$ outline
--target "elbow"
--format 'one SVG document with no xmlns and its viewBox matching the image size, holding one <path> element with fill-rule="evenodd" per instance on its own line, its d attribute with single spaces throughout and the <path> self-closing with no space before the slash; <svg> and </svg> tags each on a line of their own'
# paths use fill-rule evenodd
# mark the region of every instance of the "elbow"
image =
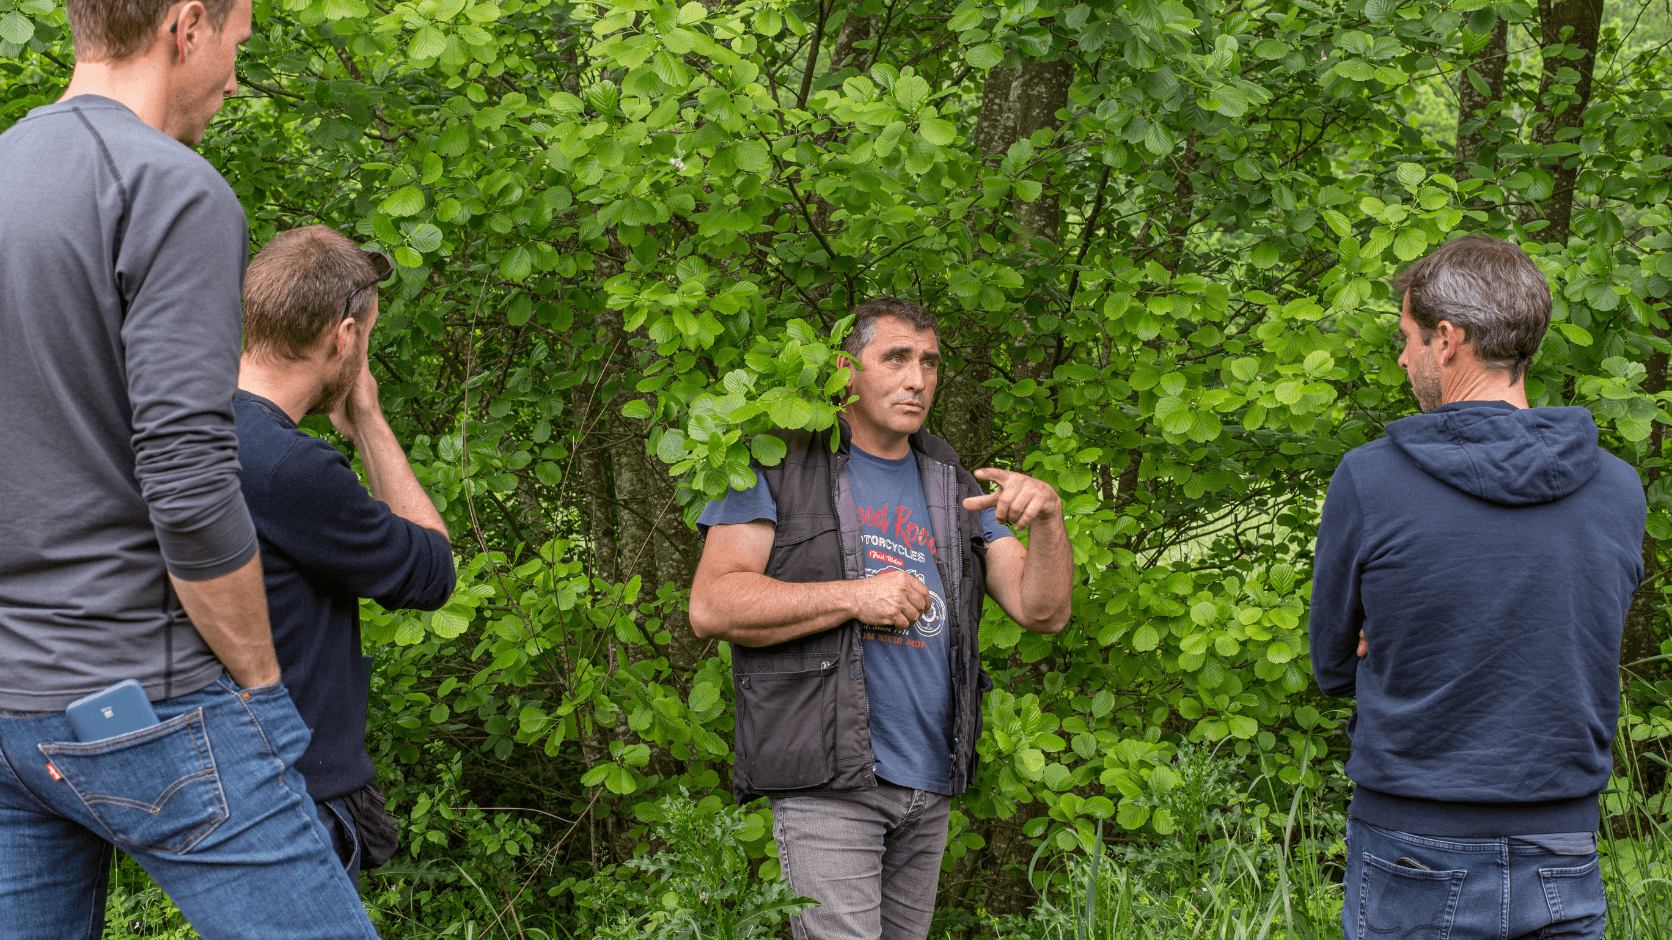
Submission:
<svg viewBox="0 0 1672 940">
<path fill-rule="evenodd" d="M 1058 634 L 1066 626 L 1070 618 L 1066 612 L 1061 615 L 1043 619 L 1032 620 L 1022 625 L 1029 631 L 1042 634 Z"/>
<path fill-rule="evenodd" d="M 688 604 L 688 621 L 695 638 L 705 640 L 717 638 L 719 626 L 715 619 L 713 605 L 709 603 L 706 593 L 693 587 Z"/>
<path fill-rule="evenodd" d="M 1060 633 L 1071 619 L 1072 611 L 1071 603 L 1065 601 L 1055 609 L 1035 616 L 1031 616 L 1021 622 L 1022 626 L 1032 632 L 1044 634 L 1055 634 Z"/>
</svg>

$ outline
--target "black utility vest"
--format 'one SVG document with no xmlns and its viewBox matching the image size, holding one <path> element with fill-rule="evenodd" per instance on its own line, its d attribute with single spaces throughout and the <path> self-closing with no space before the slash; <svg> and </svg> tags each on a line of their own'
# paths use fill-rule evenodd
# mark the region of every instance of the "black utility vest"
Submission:
<svg viewBox="0 0 1672 940">
<path fill-rule="evenodd" d="M 860 622 L 853 620 L 826 631 L 776 645 L 756 648 L 731 645 L 736 705 L 733 788 L 739 803 L 761 796 L 876 788 Z M 961 500 L 983 494 L 979 484 L 959 463 L 957 454 L 939 438 L 922 431 L 909 439 L 918 464 L 932 529 L 939 550 L 936 561 L 948 601 L 953 712 L 951 790 L 962 794 L 974 771 L 976 742 L 981 732 L 980 696 L 993 685 L 980 667 L 977 637 L 985 595 L 986 546 L 979 512 L 964 510 Z M 785 582 L 823 582 L 863 578 L 864 570 L 859 519 L 846 471 L 850 450 L 848 427 L 842 422 L 840 446 L 832 453 L 829 432 L 775 432 L 787 445 L 786 457 L 775 467 L 755 467 L 778 505 L 775 539 L 764 574 Z"/>
</svg>

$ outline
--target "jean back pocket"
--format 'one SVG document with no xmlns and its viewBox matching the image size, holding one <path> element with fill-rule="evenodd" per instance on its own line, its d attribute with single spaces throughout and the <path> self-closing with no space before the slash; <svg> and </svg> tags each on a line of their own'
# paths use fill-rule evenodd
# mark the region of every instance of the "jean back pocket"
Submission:
<svg viewBox="0 0 1672 940">
<path fill-rule="evenodd" d="M 92 743 L 50 742 L 37 745 L 88 810 L 117 843 L 178 854 L 191 850 L 227 818 L 228 812 L 201 709 L 196 709 L 149 727 Z"/>
<path fill-rule="evenodd" d="M 836 658 L 833 654 L 816 668 L 790 672 L 747 673 L 734 677 L 737 701 L 736 752 L 748 786 L 758 790 L 786 790 L 820 786 L 835 777 L 836 711 Z"/>
<path fill-rule="evenodd" d="M 1580 922 L 1590 924 L 1606 917 L 1607 903 L 1603 884 L 1600 876 L 1599 859 L 1594 857 L 1588 863 L 1577 867 L 1551 868 L 1540 868 L 1539 872 L 1553 924 Z"/>
<path fill-rule="evenodd" d="M 1365 852 L 1360 889 L 1358 940 L 1447 940 L 1451 932 L 1466 871 L 1435 871 L 1395 864 Z"/>
</svg>

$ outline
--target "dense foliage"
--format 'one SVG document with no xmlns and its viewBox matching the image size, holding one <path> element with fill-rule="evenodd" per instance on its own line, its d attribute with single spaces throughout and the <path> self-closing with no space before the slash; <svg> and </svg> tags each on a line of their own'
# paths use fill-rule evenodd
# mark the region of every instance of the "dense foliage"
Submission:
<svg viewBox="0 0 1672 940">
<path fill-rule="evenodd" d="M 1426 4 L 1396 0 L 855 0 L 608 0 L 259 0 L 235 99 L 201 146 L 245 202 L 255 247 L 280 228 L 322 221 L 392 253 L 402 271 L 372 345 L 387 409 L 454 532 L 466 573 L 446 610 L 419 617 L 368 610 L 367 647 L 378 654 L 373 740 L 411 848 L 392 868 L 404 910 L 418 917 L 437 880 L 475 888 L 495 922 L 574 924 L 600 890 L 593 873 L 646 852 L 661 795 L 727 793 L 731 694 L 725 648 L 693 637 L 681 606 L 700 547 L 690 523 L 705 501 L 781 454 L 766 428 L 829 426 L 840 384 L 829 336 L 855 301 L 883 293 L 915 298 L 939 315 L 948 364 L 931 424 L 973 464 L 1021 468 L 1063 492 L 1078 568 L 1074 622 L 1057 638 L 1028 634 L 991 606 L 980 637 L 993 676 L 978 780 L 957 807 L 942 904 L 1020 910 L 1034 890 L 1021 876 L 1038 843 L 1089 848 L 1099 825 L 1137 839 L 1176 833 L 1180 745 L 1214 745 L 1288 787 L 1321 788 L 1341 708 L 1311 688 L 1304 636 L 1311 538 L 1323 489 L 1341 455 L 1414 407 L 1396 363 L 1389 275 L 1461 230 L 1510 237 L 1530 251 L 1556 290 L 1556 320 L 1528 380 L 1534 404 L 1582 403 L 1595 411 L 1607 446 L 1640 469 L 1652 503 L 1647 583 L 1626 630 L 1629 661 L 1672 651 L 1661 603 L 1672 499 L 1663 478 L 1672 268 L 1671 11 L 1643 0 Z M 60 94 L 72 58 L 61 11 L 43 0 L 0 0 L 0 122 Z M 1651 752 L 1672 737 L 1661 665 L 1648 662 L 1630 727 Z M 774 871 L 765 809 L 737 820 L 731 836 Z M 1665 788 L 1665 773 L 1649 762 L 1640 787 Z"/>
</svg>

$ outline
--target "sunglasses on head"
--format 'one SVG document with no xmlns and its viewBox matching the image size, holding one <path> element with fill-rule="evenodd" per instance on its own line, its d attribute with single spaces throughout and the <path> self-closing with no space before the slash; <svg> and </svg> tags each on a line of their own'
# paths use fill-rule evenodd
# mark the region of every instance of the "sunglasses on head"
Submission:
<svg viewBox="0 0 1672 940">
<path fill-rule="evenodd" d="M 389 258 L 383 252 L 367 251 L 362 251 L 376 274 L 375 278 L 355 288 L 347 297 L 344 304 L 342 320 L 346 320 L 350 318 L 353 303 L 358 294 L 365 290 L 387 282 L 394 273 L 392 264 Z"/>
</svg>

